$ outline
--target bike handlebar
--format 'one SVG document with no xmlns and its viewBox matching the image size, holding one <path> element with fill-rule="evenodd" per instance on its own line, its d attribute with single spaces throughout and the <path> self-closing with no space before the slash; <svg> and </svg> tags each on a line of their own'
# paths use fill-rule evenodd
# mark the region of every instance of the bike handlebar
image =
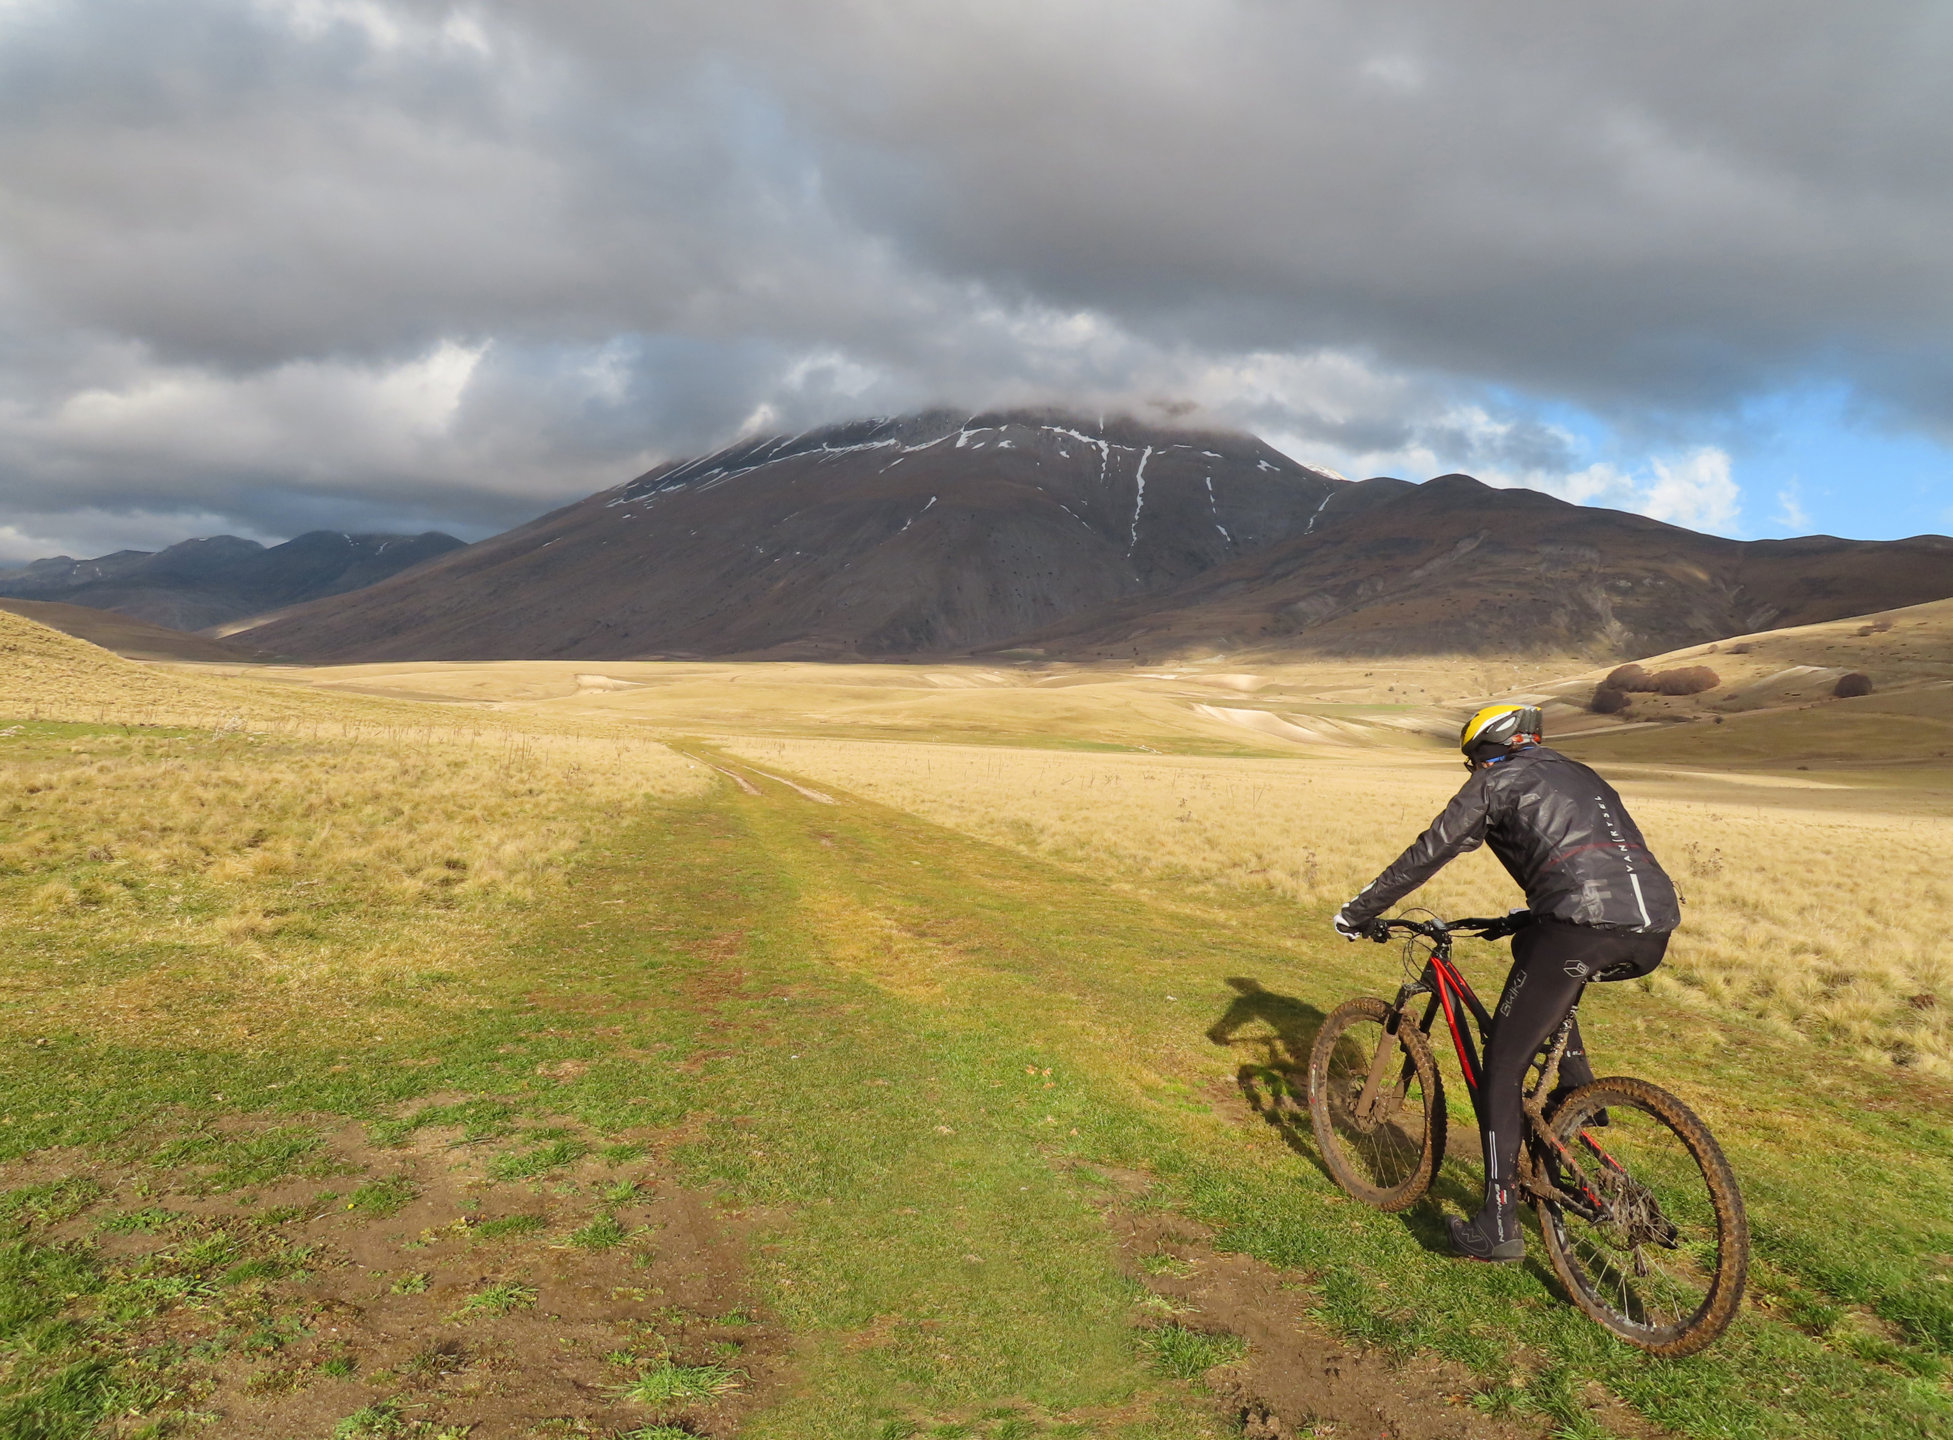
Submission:
<svg viewBox="0 0 1953 1440">
<path fill-rule="evenodd" d="M 1374 922 L 1369 936 L 1378 944 L 1387 943 L 1392 932 L 1403 932 L 1423 935 L 1434 940 L 1459 932 L 1473 933 L 1487 940 L 1495 940 L 1514 933 L 1532 921 L 1531 911 L 1518 910 L 1501 917 L 1471 917 L 1448 921 L 1437 918 L 1425 921 L 1398 918 L 1380 919 Z"/>
</svg>

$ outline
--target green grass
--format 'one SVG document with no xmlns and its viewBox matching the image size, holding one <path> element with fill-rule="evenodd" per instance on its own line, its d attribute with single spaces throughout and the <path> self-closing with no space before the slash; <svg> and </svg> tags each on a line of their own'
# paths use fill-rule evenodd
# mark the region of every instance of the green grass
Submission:
<svg viewBox="0 0 1953 1440">
<path fill-rule="evenodd" d="M 367 1405 L 340 1421 L 333 1429 L 334 1440 L 366 1440 L 370 1437 L 385 1437 L 405 1434 L 409 1423 L 402 1417 L 400 1404 L 389 1399 Z"/>
<path fill-rule="evenodd" d="M 97 1227 L 105 1233 L 120 1234 L 153 1234 L 167 1229 L 179 1219 L 176 1213 L 157 1206 L 149 1206 L 142 1209 L 104 1218 Z"/>
<path fill-rule="evenodd" d="M 636 1403 L 655 1406 L 711 1400 L 739 1387 L 741 1379 L 734 1371 L 716 1365 L 682 1366 L 667 1359 L 618 1390 L 620 1398 Z"/>
<path fill-rule="evenodd" d="M 0 1152 L 144 1156 L 172 1168 L 187 1189 L 222 1193 L 326 1168 L 317 1117 L 353 1117 L 381 1144 L 451 1125 L 475 1142 L 526 1137 L 489 1167 L 500 1182 L 560 1188 L 584 1157 L 688 1121 L 659 1164 L 721 1200 L 767 1217 L 749 1252 L 758 1301 L 796 1336 L 793 1382 L 741 1422 L 754 1440 L 851 1440 L 913 1415 L 918 1431 L 1032 1422 L 1044 1433 L 1114 1410 L 1133 1417 L 1130 1440 L 1190 1440 L 1220 1424 L 1186 1380 L 1235 1356 L 1194 1317 L 1140 1331 L 1142 1289 L 1122 1276 L 1101 1213 L 1111 1203 L 1168 1207 L 1213 1228 L 1217 1243 L 1303 1276 L 1320 1317 L 1355 1341 L 1457 1361 L 1483 1397 L 1582 1434 L 1592 1381 L 1677 1435 L 1919 1440 L 1952 1432 L 1953 1102 L 1925 1081 L 1849 1065 L 1729 1021 L 1671 1012 L 1623 986 L 1596 994 L 1585 1015 L 1601 1069 L 1646 1074 L 1685 1096 L 1725 1140 L 1752 1204 L 1758 1304 L 1705 1356 L 1652 1363 L 1579 1317 L 1539 1266 L 1471 1267 L 1444 1256 L 1441 1205 L 1468 1201 L 1477 1175 L 1462 1157 L 1448 1164 L 1431 1203 L 1388 1217 L 1349 1202 L 1318 1169 L 1305 1133 L 1235 1122 L 1222 1102 L 1242 1066 L 1290 1074 L 1324 1010 L 1394 982 L 1390 956 L 1317 940 L 1322 919 L 1264 897 L 1214 897 L 1078 876 L 862 803 L 831 807 L 726 794 L 645 813 L 584 859 L 575 901 L 515 929 L 481 1008 L 449 1016 L 434 1065 L 402 1065 L 428 1048 L 217 1053 L 0 1039 Z M 189 1227 L 168 1258 L 117 1271 L 78 1230 L 177 1235 L 170 1210 L 76 1187 L 71 1178 L 7 1192 L 0 1215 L 16 1232 L 0 1254 L 0 1341 L 16 1348 L 0 1386 L 0 1434 L 86 1435 L 107 1414 L 158 1405 L 147 1324 L 171 1307 L 207 1303 L 227 1271 L 269 1256 L 275 1236 Z M 535 1291 L 506 1281 L 468 1296 L 457 1320 L 533 1305 Z M 1097 1167 L 1143 1172 L 1152 1186 L 1137 1202 Z M 569 1058 L 589 1067 L 567 1084 L 538 1077 L 536 1067 Z M 218 1126 L 242 1116 L 262 1127 L 246 1141 Z M 640 1378 L 687 1369 L 671 1357 Z M 1003 1403 L 1019 1415 L 973 1421 Z"/>
<path fill-rule="evenodd" d="M 570 1244 L 586 1249 L 596 1251 L 608 1250 L 622 1244 L 628 1237 L 628 1232 L 614 1215 L 604 1214 L 570 1234 L 568 1238 Z"/>
<path fill-rule="evenodd" d="M 352 1192 L 346 1208 L 377 1217 L 392 1216 L 418 1196 L 418 1188 L 410 1178 L 403 1176 L 393 1176 L 362 1185 Z"/>
<path fill-rule="evenodd" d="M 1239 1336 L 1203 1332 L 1170 1322 L 1143 1334 L 1142 1344 L 1154 1364 L 1164 1372 L 1182 1380 L 1196 1380 L 1210 1369 L 1243 1358 L 1248 1348 Z"/>
<path fill-rule="evenodd" d="M 450 1318 L 458 1322 L 496 1318 L 520 1309 L 534 1308 L 537 1296 L 536 1290 L 532 1287 L 513 1282 L 500 1282 L 483 1286 L 465 1299 Z"/>
<path fill-rule="evenodd" d="M 563 1137 L 521 1153 L 500 1156 L 490 1165 L 490 1172 L 497 1179 L 510 1180 L 532 1178 L 569 1166 L 589 1153 L 589 1146 L 573 1138 Z"/>
<path fill-rule="evenodd" d="M 55 1181 L 27 1186 L 0 1193 L 0 1222 L 31 1222 L 45 1225 L 68 1219 L 80 1213 L 102 1198 L 107 1192 L 101 1184 L 88 1176 L 71 1176 Z"/>
</svg>

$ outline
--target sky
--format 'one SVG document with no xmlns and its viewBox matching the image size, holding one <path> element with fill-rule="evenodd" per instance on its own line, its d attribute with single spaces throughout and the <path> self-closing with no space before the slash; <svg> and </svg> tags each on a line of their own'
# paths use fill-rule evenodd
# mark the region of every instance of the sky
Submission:
<svg viewBox="0 0 1953 1440">
<path fill-rule="evenodd" d="M 920 408 L 1052 403 L 1251 429 L 1298 459 L 1352 476 L 1468 473 L 1742 538 L 1818 532 L 1874 539 L 1953 529 L 1953 12 L 1942 0 L 1744 0 L 1577 7 L 1539 0 L 636 0 L 0 0 L 0 561 L 145 548 L 222 531 L 273 541 L 313 528 L 485 534 L 737 436 Z"/>
</svg>

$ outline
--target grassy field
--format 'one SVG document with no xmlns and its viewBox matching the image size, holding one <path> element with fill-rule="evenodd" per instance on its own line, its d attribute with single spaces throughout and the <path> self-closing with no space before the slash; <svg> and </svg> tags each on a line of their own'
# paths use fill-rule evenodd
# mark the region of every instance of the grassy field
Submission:
<svg viewBox="0 0 1953 1440">
<path fill-rule="evenodd" d="M 1694 778 L 1686 786 L 1631 770 L 1616 775 L 1640 822 L 1682 886 L 1688 915 L 1668 961 L 1643 987 L 1692 1009 L 1753 1016 L 1779 1030 L 1843 1046 L 1856 1057 L 1953 1075 L 1953 955 L 1940 938 L 1953 893 L 1945 862 L 1953 824 L 1931 815 L 1891 814 L 1856 791 L 1856 808 L 1813 804 L 1831 792 Z M 1365 885 L 1442 806 L 1462 777 L 1448 758 L 1357 756 L 1254 761 L 1123 755 L 1068 755 L 987 748 L 808 739 L 730 741 L 738 754 L 877 799 L 951 827 L 1097 873 L 1140 876 L 1213 894 L 1270 891 L 1316 914 L 1331 909 Z M 1451 866 L 1416 898 L 1442 914 L 1497 914 L 1515 902 L 1511 882 L 1483 850 Z"/>
<path fill-rule="evenodd" d="M 1340 718 L 1397 685 L 1463 688 L 1436 663 L 1403 676 L 1079 678 L 1050 706 L 1021 678 L 678 670 L 661 713 L 648 666 L 634 689 L 518 667 L 283 679 L 130 667 L 27 631 L 0 631 L 0 1435 L 1925 1435 L 1953 1434 L 1953 1101 L 1929 1040 L 1894 1046 L 1884 998 L 1932 982 L 1932 846 L 1946 834 L 1929 804 L 1878 810 L 1855 780 L 1679 778 L 1652 767 L 1626 784 L 1689 891 L 1700 951 L 1673 965 L 1674 991 L 1609 986 L 1585 1012 L 1602 1067 L 1648 1074 L 1681 1093 L 1725 1138 L 1754 1211 L 1755 1303 L 1706 1355 L 1657 1363 L 1579 1318 L 1539 1264 L 1492 1272 L 1445 1258 L 1440 1204 L 1463 1205 L 1477 1184 L 1474 1160 L 1448 1163 L 1437 1196 L 1405 1217 L 1349 1203 L 1322 1173 L 1293 1099 L 1320 1014 L 1349 994 L 1388 990 L 1390 952 L 1324 940 L 1327 908 L 1426 818 L 1458 773 L 1366 709 L 1352 721 L 1383 732 L 1335 750 L 1273 740 L 1190 707 Z M 1836 928 L 1890 972 L 1859 1021 L 1812 1021 L 1824 996 L 1771 1010 L 1743 949 Z M 1873 850 L 1919 853 L 1920 906 L 1892 923 L 1918 945 L 1868 925 Z M 1436 898 L 1445 905 L 1502 901 L 1495 874 L 1463 866 Z M 1468 971 L 1496 977 L 1498 952 L 1477 947 Z"/>
</svg>

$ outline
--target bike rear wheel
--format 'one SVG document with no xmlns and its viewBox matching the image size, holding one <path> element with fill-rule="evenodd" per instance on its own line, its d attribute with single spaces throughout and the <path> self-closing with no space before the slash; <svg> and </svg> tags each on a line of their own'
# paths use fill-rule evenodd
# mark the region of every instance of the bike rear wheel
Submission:
<svg viewBox="0 0 1953 1440">
<path fill-rule="evenodd" d="M 1353 1196 L 1388 1213 L 1405 1209 L 1423 1195 L 1442 1162 L 1446 1135 L 1441 1080 L 1422 1031 L 1380 999 L 1365 997 L 1348 1001 L 1326 1018 L 1312 1048 L 1309 1072 L 1309 1108 L 1313 1130 L 1331 1175 Z M 1360 1102 L 1381 1044 L 1389 1047 L 1372 1104 L 1360 1113 Z"/>
<path fill-rule="evenodd" d="M 1543 1238 L 1554 1270 L 1579 1308 L 1618 1337 L 1656 1356 L 1676 1357 L 1697 1353 L 1719 1336 L 1739 1310 L 1746 1282 L 1749 1243 L 1745 1210 L 1734 1175 L 1708 1128 L 1680 1099 L 1643 1080 L 1614 1077 L 1596 1080 L 1569 1094 L 1548 1119 L 1548 1128 L 1577 1159 L 1588 1183 L 1582 1187 L 1566 1164 L 1538 1147 L 1535 1172 L 1568 1194 L 1569 1201 L 1536 1200 Z"/>
</svg>

